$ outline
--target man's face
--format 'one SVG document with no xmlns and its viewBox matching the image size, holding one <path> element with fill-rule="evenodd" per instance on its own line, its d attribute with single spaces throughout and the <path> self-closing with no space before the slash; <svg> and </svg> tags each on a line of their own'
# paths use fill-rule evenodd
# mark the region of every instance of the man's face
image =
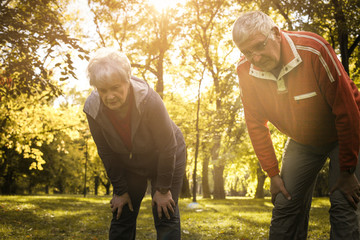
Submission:
<svg viewBox="0 0 360 240">
<path fill-rule="evenodd" d="M 273 28 L 266 37 L 261 33 L 256 33 L 248 38 L 241 46 L 240 51 L 244 54 L 248 61 L 252 63 L 255 66 L 259 68 L 264 71 L 270 71 L 278 67 L 280 63 L 281 51 L 280 45 L 281 37 L 277 29 Z M 271 37 L 272 34 L 275 37 Z"/>
<path fill-rule="evenodd" d="M 129 92 L 129 88 L 130 84 L 127 82 L 121 80 L 117 74 L 113 74 L 110 78 L 105 81 L 102 82 L 95 86 L 97 89 L 100 96 L 100 97 L 105 105 L 107 107 L 112 110 L 117 110 L 121 108 L 126 101 Z"/>
</svg>

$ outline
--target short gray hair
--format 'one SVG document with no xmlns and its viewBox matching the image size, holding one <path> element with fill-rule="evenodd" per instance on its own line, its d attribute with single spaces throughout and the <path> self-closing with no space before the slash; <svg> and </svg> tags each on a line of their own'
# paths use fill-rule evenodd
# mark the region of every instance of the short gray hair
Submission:
<svg viewBox="0 0 360 240">
<path fill-rule="evenodd" d="M 235 22 L 233 26 L 233 30 L 232 32 L 234 44 L 240 49 L 241 44 L 254 34 L 259 33 L 259 32 L 265 35 L 269 34 L 269 33 L 272 28 L 278 26 L 274 22 L 269 16 L 264 13 L 260 11 L 253 11 L 247 12 L 242 14 Z"/>
<path fill-rule="evenodd" d="M 109 48 L 101 48 L 96 51 L 94 55 L 90 60 L 87 68 L 87 72 L 90 83 L 91 86 L 95 86 L 99 83 L 109 80 L 112 75 L 114 74 L 118 75 L 120 81 L 130 82 L 131 74 L 131 67 L 130 62 L 126 55 L 116 50 Z"/>
</svg>

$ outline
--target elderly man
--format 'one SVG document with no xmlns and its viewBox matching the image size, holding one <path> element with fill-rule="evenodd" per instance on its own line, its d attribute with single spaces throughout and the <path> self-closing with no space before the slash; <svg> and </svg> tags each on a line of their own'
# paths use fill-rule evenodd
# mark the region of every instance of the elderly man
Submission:
<svg viewBox="0 0 360 240">
<path fill-rule="evenodd" d="M 310 32 L 289 32 L 280 30 L 268 15 L 258 11 L 244 13 L 238 18 L 233 27 L 233 40 L 243 55 L 238 64 L 237 69 L 248 131 L 255 151 L 263 169 L 271 179 L 271 193 L 274 206 L 270 229 L 270 239 L 306 239 L 312 195 L 317 176 L 327 158 L 330 158 L 329 179 L 331 210 L 330 208 L 331 239 L 360 239 L 356 212 L 360 188 L 356 174 L 360 168 L 356 168 L 358 161 L 360 130 L 360 96 L 357 88 L 344 70 L 333 49 L 322 37 Z M 284 150 L 281 169 L 279 169 L 267 124 L 269 121 L 289 138 Z"/>
</svg>

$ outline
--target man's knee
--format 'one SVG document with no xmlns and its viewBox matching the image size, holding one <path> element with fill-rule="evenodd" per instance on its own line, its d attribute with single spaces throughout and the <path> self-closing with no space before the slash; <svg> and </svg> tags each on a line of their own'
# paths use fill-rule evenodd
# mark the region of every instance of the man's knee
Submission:
<svg viewBox="0 0 360 240">
<path fill-rule="evenodd" d="M 331 207 L 329 211 L 330 214 L 331 230 L 332 239 L 359 239 L 359 229 L 358 218 L 356 210 L 353 208 L 340 191 L 334 191 L 330 196 Z"/>
</svg>

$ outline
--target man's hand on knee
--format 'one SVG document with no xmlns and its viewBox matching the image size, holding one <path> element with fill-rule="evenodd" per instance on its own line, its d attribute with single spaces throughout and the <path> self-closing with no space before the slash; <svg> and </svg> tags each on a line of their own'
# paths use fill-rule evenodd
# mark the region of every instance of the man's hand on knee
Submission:
<svg viewBox="0 0 360 240">
<path fill-rule="evenodd" d="M 341 191 L 352 206 L 355 209 L 357 209 L 357 204 L 359 203 L 360 199 L 359 197 L 360 193 L 360 186 L 358 181 L 354 173 L 350 173 L 341 171 L 340 175 L 334 187 L 330 190 L 330 194 L 331 194 L 336 190 L 337 190 Z"/>
<path fill-rule="evenodd" d="M 284 185 L 284 183 L 280 175 L 276 175 L 271 178 L 271 183 L 270 190 L 272 199 L 272 203 L 275 204 L 275 199 L 277 195 L 277 194 L 282 193 L 285 197 L 286 199 L 291 200 L 291 196 L 290 195 L 287 191 Z"/>
</svg>

